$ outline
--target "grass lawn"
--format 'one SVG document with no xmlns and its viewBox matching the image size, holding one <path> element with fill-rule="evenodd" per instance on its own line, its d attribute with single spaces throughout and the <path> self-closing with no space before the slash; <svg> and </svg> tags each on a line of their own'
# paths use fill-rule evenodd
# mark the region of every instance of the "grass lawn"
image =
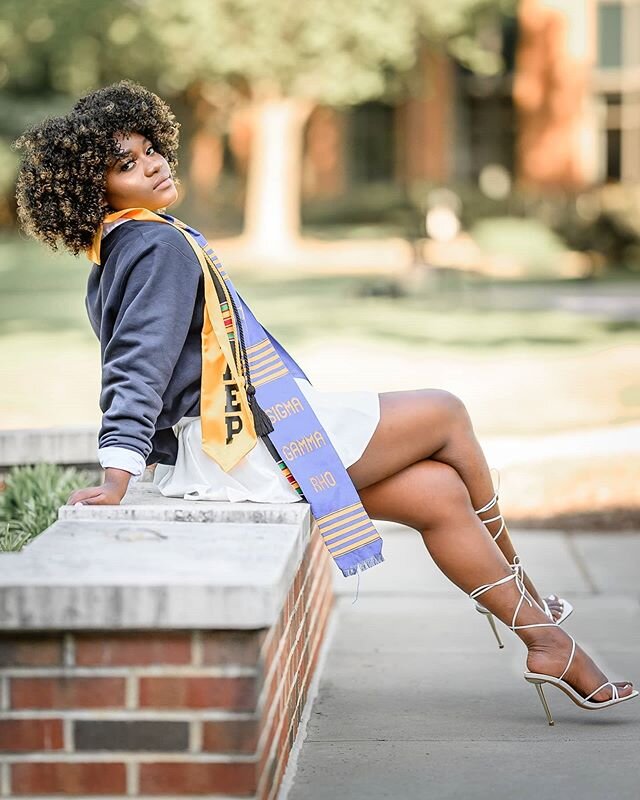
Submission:
<svg viewBox="0 0 640 800">
<path fill-rule="evenodd" d="M 640 283 L 618 281 L 499 284 L 446 274 L 407 295 L 389 296 L 387 279 L 359 277 L 304 277 L 298 273 L 289 280 L 261 280 L 259 271 L 233 274 L 237 288 L 264 324 L 294 355 L 315 385 L 322 389 L 387 391 L 436 386 L 456 392 L 467 402 L 479 433 L 537 433 L 640 420 L 640 379 L 636 366 L 640 357 L 639 323 L 609 311 L 640 294 Z M 0 339 L 2 390 L 0 398 L 0 426 L 6 428 L 99 423 L 99 346 L 85 316 L 84 293 L 89 261 L 51 253 L 27 239 L 0 238 Z M 611 297 L 605 314 L 580 301 L 602 294 Z"/>
</svg>

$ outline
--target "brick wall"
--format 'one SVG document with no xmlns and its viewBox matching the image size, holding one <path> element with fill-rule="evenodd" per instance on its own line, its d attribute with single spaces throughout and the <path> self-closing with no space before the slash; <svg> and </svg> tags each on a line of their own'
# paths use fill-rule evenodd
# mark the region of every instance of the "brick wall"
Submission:
<svg viewBox="0 0 640 800">
<path fill-rule="evenodd" d="M 274 800 L 295 739 L 332 603 L 332 563 L 315 527 L 276 624 L 265 630 L 129 631 L 61 631 L 19 634 L 0 631 L 0 796 L 14 798 L 59 795 L 165 797 L 247 797 Z"/>
</svg>

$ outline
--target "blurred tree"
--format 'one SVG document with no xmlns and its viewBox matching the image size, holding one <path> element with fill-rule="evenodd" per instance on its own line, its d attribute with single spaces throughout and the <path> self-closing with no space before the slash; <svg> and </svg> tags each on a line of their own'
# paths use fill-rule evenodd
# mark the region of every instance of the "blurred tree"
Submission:
<svg viewBox="0 0 640 800">
<path fill-rule="evenodd" d="M 299 234 L 301 161 L 304 126 L 314 106 L 354 104 L 377 98 L 389 98 L 412 89 L 412 72 L 422 43 L 447 47 L 457 59 L 476 71 L 497 72 L 500 58 L 483 46 L 475 33 L 487 19 L 512 8 L 514 0 L 422 0 L 304 0 L 182 0 L 178 3 L 133 0 L 2 0 L 0 7 L 0 88 L 14 92 L 78 94 L 124 76 L 139 80 L 168 98 L 179 97 L 196 107 L 201 126 L 211 126 L 207 117 L 225 121 L 233 111 L 252 132 L 245 209 L 245 234 L 250 247 L 261 252 L 291 250 Z"/>
<path fill-rule="evenodd" d="M 236 125 L 244 125 L 251 135 L 245 210 L 245 235 L 250 251 L 283 253 L 295 247 L 300 225 L 300 192 L 303 134 L 306 123 L 315 105 L 348 105 L 410 92 L 412 74 L 423 40 L 439 47 L 446 43 L 453 54 L 476 71 L 495 72 L 501 67 L 492 52 L 486 51 L 473 35 L 483 21 L 510 6 L 510 0 L 451 0 L 445 5 L 434 0 L 352 0 L 346 4 L 340 0 L 185 0 L 175 7 L 167 3 L 145 3 L 146 19 L 158 45 L 155 52 L 164 68 L 161 83 L 176 92 L 197 83 L 202 94 L 211 98 L 211 108 L 234 109 Z"/>
<path fill-rule="evenodd" d="M 9 222 L 13 201 L 13 192 L 17 159 L 9 144 L 29 125 L 51 115 L 66 113 L 79 95 L 115 78 L 123 77 L 124 54 L 121 47 L 113 47 L 108 31 L 130 10 L 131 4 L 123 0 L 31 0 L 27 3 L 17 0 L 0 0 L 0 224 Z"/>
</svg>

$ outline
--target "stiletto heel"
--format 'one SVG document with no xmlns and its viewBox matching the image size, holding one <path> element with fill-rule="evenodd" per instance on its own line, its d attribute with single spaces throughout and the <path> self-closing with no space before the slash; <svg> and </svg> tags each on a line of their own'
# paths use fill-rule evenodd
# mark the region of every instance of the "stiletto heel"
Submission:
<svg viewBox="0 0 640 800">
<path fill-rule="evenodd" d="M 560 689 L 578 706 L 587 710 L 592 710 L 606 708 L 634 698 L 639 694 L 638 690 L 634 690 L 628 695 L 621 697 L 617 685 L 608 680 L 585 697 L 580 694 L 568 683 L 564 679 L 570 668 L 576 652 L 576 641 L 569 635 L 572 644 L 570 654 L 566 666 L 559 677 L 549 675 L 542 673 L 525 672 L 524 677 L 526 681 L 535 685 L 547 717 L 548 725 L 555 725 L 543 690 L 543 685 L 548 683 Z M 525 601 L 532 608 L 535 602 L 528 598 L 523 576 L 523 569 L 516 555 L 514 562 L 510 566 L 512 573 L 492 583 L 482 585 L 473 590 L 468 596 L 475 601 L 480 596 L 490 590 L 513 580 L 520 594 L 520 598 L 516 605 L 509 628 L 514 631 L 543 627 L 556 627 L 555 623 L 551 622 L 516 625 L 516 619 Z M 607 700 L 594 702 L 592 698 L 599 692 L 607 687 L 611 688 L 611 697 Z"/>
<path fill-rule="evenodd" d="M 534 684 L 546 714 L 549 726 L 554 726 L 554 721 L 551 715 L 550 709 L 545 696 L 542 683 L 534 683 Z"/>
<path fill-rule="evenodd" d="M 574 609 L 572 605 L 566 600 L 557 596 L 552 594 L 542 600 L 543 604 L 543 610 L 552 623 L 559 625 L 563 623 L 570 615 Z M 481 603 L 476 602 L 475 607 L 477 612 L 486 616 L 498 643 L 500 650 L 504 647 L 498 634 L 493 616 L 488 611 Z M 489 510 L 495 506 L 499 499 L 500 473 L 496 470 L 498 476 L 497 483 L 497 487 L 493 498 L 483 507 L 473 511 L 479 515 Z M 496 534 L 492 534 L 493 541 L 496 541 L 502 533 L 506 525 L 503 515 L 500 512 L 498 515 L 481 521 L 486 525 L 501 520 L 501 525 Z M 560 603 L 562 609 L 560 617 L 555 621 L 547 603 L 548 600 L 554 600 Z"/>
<path fill-rule="evenodd" d="M 490 626 L 497 641 L 499 649 L 503 649 L 504 645 L 499 634 L 493 614 L 487 609 L 480 605 L 476 603 L 476 607 L 479 612 L 486 616 L 486 618 Z"/>
</svg>

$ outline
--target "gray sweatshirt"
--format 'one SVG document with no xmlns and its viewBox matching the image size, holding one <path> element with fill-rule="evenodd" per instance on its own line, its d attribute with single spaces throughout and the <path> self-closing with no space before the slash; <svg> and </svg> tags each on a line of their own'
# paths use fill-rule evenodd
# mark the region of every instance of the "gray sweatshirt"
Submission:
<svg viewBox="0 0 640 800">
<path fill-rule="evenodd" d="M 204 304 L 204 284 L 201 268 L 195 255 L 181 233 L 168 224 L 130 220 L 110 231 L 101 242 L 101 267 L 94 264 L 89 275 L 85 303 L 91 325 L 100 342 L 102 367 L 101 409 L 103 413 L 98 439 L 100 464 L 104 467 L 115 466 L 130 471 L 136 479 L 143 473 L 145 463 L 176 464 L 177 441 L 172 428 L 183 416 L 198 416 L 200 412 L 201 344 Z"/>
</svg>

